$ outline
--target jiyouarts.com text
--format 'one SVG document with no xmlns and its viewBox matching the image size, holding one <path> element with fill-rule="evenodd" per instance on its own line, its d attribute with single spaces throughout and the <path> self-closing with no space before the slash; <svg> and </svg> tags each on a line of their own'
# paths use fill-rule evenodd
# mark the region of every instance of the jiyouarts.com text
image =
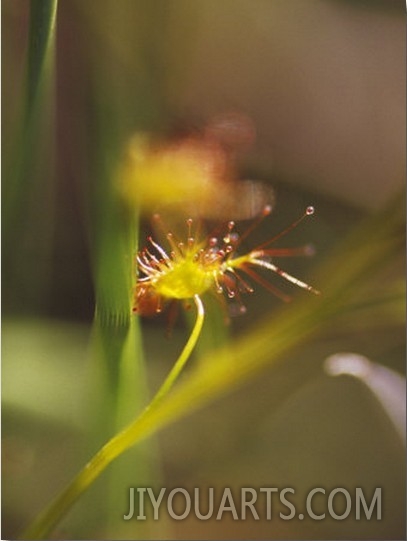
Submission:
<svg viewBox="0 0 407 541">
<path fill-rule="evenodd" d="M 299 498 L 294 489 L 290 487 L 286 488 L 265 487 L 257 488 L 243 488 L 239 490 L 206 488 L 195 488 L 189 491 L 184 488 L 163 488 L 154 490 L 149 487 L 130 487 L 129 491 L 127 512 L 123 516 L 124 520 L 160 520 L 160 511 L 164 509 L 173 520 L 183 520 L 192 515 L 201 520 L 219 520 L 228 515 L 235 520 L 245 520 L 249 518 L 257 520 L 271 520 L 275 519 L 290 520 L 295 518 L 302 520 L 306 517 L 317 521 L 330 517 L 335 520 L 343 520 L 351 516 L 357 519 L 382 520 L 382 488 L 377 488 L 367 495 L 361 487 L 350 490 L 340 487 L 328 490 L 319 487 L 311 489 L 305 497 Z"/>
</svg>

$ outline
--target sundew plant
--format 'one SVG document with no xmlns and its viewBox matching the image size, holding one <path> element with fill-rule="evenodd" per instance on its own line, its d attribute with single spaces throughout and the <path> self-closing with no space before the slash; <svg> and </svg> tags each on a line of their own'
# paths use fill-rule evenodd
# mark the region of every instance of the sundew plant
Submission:
<svg viewBox="0 0 407 541">
<path fill-rule="evenodd" d="M 279 538 L 395 538 L 404 529 L 402 476 L 405 436 L 402 419 L 404 329 L 404 209 L 397 178 L 375 197 L 374 167 L 358 157 L 373 154 L 376 139 L 363 137 L 359 148 L 340 133 L 341 116 L 311 74 L 323 72 L 316 58 L 307 70 L 286 71 L 305 46 L 310 56 L 313 50 L 303 4 L 295 2 L 289 14 L 283 2 L 213 2 L 96 0 L 10 0 L 3 3 L 4 33 L 3 64 L 10 75 L 3 88 L 5 103 L 3 189 L 3 535 L 10 539 Z M 362 487 L 369 495 L 378 485 L 385 493 L 387 514 L 381 522 L 321 520 L 317 535 L 313 521 L 236 521 L 170 520 L 164 510 L 159 520 L 125 520 L 130 487 L 174 487 L 193 488 L 292 487 L 302 496 L 313 487 Z M 273 35 L 272 53 L 251 63 L 251 52 L 235 42 L 243 27 L 250 37 Z M 334 18 L 351 17 L 355 9 L 365 14 L 364 32 L 369 33 L 370 9 L 340 1 L 326 7 Z M 390 178 L 395 150 L 378 131 L 383 159 L 375 168 Z M 324 136 L 358 168 L 351 180 L 330 184 L 330 178 L 343 179 L 349 163 L 324 150 Z M 385 35 L 389 17 L 396 24 L 399 15 L 377 1 L 375 14 Z M 315 147 L 311 134 L 315 115 L 321 130 L 330 125 Z M 305 89 L 313 87 L 324 107 L 314 108 Z M 252 77 L 235 77 L 234 55 Z M 374 105 L 349 112 L 348 122 L 373 110 Z M 297 99 L 291 76 L 304 91 L 304 102 Z M 322 8 L 310 3 L 315 18 L 325 21 Z M 211 49 L 223 35 L 226 48 Z M 289 32 L 293 23 L 299 25 L 295 40 Z M 395 31 L 386 36 L 391 50 Z M 357 75 L 349 68 L 349 85 Z M 264 101 L 261 88 L 271 86 Z"/>
<path fill-rule="evenodd" d="M 36 538 L 48 535 L 70 507 L 112 461 L 145 436 L 145 431 L 154 430 L 154 417 L 173 386 L 197 343 L 204 323 L 205 309 L 203 295 L 210 291 L 239 302 L 239 313 L 245 313 L 246 309 L 241 298 L 243 293 L 253 293 L 255 289 L 242 277 L 243 273 L 287 302 L 290 298 L 255 272 L 256 268 L 268 270 L 289 282 L 316 295 L 320 295 L 319 291 L 283 270 L 274 263 L 274 258 L 304 255 L 313 251 L 308 246 L 297 248 L 275 248 L 270 246 L 294 229 L 303 219 L 314 214 L 314 207 L 308 206 L 301 217 L 275 236 L 245 254 L 237 254 L 241 243 L 271 211 L 271 206 L 267 204 L 263 209 L 260 216 L 241 236 L 235 231 L 235 221 L 228 221 L 220 239 L 212 235 L 199 239 L 193 231 L 194 221 L 191 217 L 186 220 L 187 234 L 185 241 L 178 241 L 170 231 L 166 235 L 170 250 L 168 252 L 150 236 L 148 240 L 150 246 L 141 249 L 135 257 L 138 273 L 130 294 L 133 298 L 133 314 L 157 314 L 161 312 L 165 303 L 173 301 L 193 301 L 196 311 L 196 321 L 192 328 L 191 333 L 182 351 L 168 375 L 151 401 L 133 421 L 105 444 L 85 466 L 69 485 L 23 534 L 24 538 Z M 194 175 L 205 176 L 205 182 L 209 184 L 217 181 L 215 175 L 206 175 L 206 159 L 210 159 L 209 153 L 196 163 L 195 156 L 176 150 L 165 159 L 164 167 L 156 171 L 154 160 L 151 164 L 153 175 L 183 173 L 186 178 L 176 180 L 180 183 L 195 183 Z M 150 170 L 144 170 L 141 176 L 137 170 L 131 174 L 131 182 L 140 182 L 151 175 Z M 181 212 L 185 200 L 181 191 L 175 206 L 170 210 Z M 157 204 L 161 201 L 160 184 L 162 179 L 152 177 L 158 187 L 155 196 Z M 140 197 L 137 208 L 132 210 L 138 214 L 144 207 L 144 199 Z M 193 203 L 193 194 L 190 194 L 188 203 Z M 161 222 L 161 218 L 156 215 L 155 220 Z M 143 193 L 135 187 L 134 192 Z M 160 161 L 162 157 L 156 156 L 156 160 Z"/>
</svg>

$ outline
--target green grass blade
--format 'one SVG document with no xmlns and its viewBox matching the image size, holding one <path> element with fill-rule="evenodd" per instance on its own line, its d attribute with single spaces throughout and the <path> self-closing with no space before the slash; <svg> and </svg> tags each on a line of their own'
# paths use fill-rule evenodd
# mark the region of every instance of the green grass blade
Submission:
<svg viewBox="0 0 407 541">
<path fill-rule="evenodd" d="M 90 428 L 93 434 L 91 445 L 93 451 L 111 434 L 123 428 L 142 408 L 147 401 L 148 389 L 139 321 L 132 314 L 133 288 L 136 277 L 134 264 L 138 241 L 138 217 L 136 212 L 128 209 L 121 200 L 115 186 L 115 175 L 124 137 L 120 118 L 115 107 L 110 103 L 106 85 L 98 85 L 93 91 L 94 108 L 92 112 L 92 136 L 94 148 L 92 155 L 92 181 L 89 196 L 92 253 L 96 300 L 94 327 L 93 358 L 93 370 L 95 377 L 93 416 Z M 118 527 L 118 516 L 112 511 L 123 499 L 122 506 L 126 505 L 124 488 L 129 482 L 149 484 L 153 469 L 159 471 L 158 454 L 154 442 L 146 442 L 144 447 L 132 450 L 123 462 L 114 464 L 107 480 L 105 508 L 103 516 L 112 532 Z"/>
<path fill-rule="evenodd" d="M 52 56 L 53 44 L 55 33 L 57 8 L 58 0 L 31 0 L 30 25 L 27 78 L 26 113 L 26 118 L 31 114 L 35 106 L 35 102 L 46 77 L 46 73 L 52 61 Z"/>
<path fill-rule="evenodd" d="M 12 308 L 16 309 L 16 298 L 20 300 L 24 310 L 34 310 L 41 311 L 46 303 L 47 291 L 51 270 L 50 265 L 54 226 L 55 204 L 54 167 L 54 91 L 53 87 L 55 36 L 56 32 L 57 0 L 34 0 L 30 3 L 29 32 L 26 71 L 19 121 L 4 172 L 3 181 L 3 207 L 2 222 L 3 230 L 4 279 L 8 284 L 8 291 Z M 28 283 L 26 276 L 27 259 L 33 257 L 32 241 L 35 239 L 35 256 L 36 264 L 32 266 Z M 30 227 L 21 227 L 22 222 L 30 225 Z"/>
<path fill-rule="evenodd" d="M 45 95 L 49 87 L 53 68 L 57 9 L 58 0 L 31 0 L 30 14 L 29 35 L 27 55 L 26 78 L 24 87 L 23 102 L 21 109 L 22 113 L 10 164 L 8 168 L 7 181 L 5 189 L 6 199 L 4 208 L 5 216 L 5 223 L 7 226 L 12 215 L 18 214 L 24 187 L 28 187 L 32 180 L 28 172 L 30 168 L 36 146 L 33 145 L 38 134 L 39 124 L 43 111 Z"/>
</svg>

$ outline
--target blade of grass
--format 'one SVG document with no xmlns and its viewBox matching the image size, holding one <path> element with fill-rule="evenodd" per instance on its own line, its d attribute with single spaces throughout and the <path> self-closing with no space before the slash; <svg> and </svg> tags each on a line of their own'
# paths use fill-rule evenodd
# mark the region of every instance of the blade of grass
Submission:
<svg viewBox="0 0 407 541">
<path fill-rule="evenodd" d="M 4 267 L 4 277 L 14 298 L 21 296 L 25 306 L 31 304 L 30 308 L 39 310 L 43 307 L 50 270 L 49 264 L 52 241 L 54 210 L 54 189 L 52 179 L 54 153 L 53 82 L 54 55 L 57 11 L 58 0 L 32 0 L 30 4 L 28 49 L 23 98 L 18 126 L 3 180 L 3 214 L 2 214 L 4 253 L 7 263 Z M 36 243 L 35 252 L 36 264 L 32 269 L 28 289 L 26 285 L 26 260 L 32 258 L 32 238 Z M 25 223 L 30 223 L 30 229 L 21 227 L 22 215 Z"/>
<path fill-rule="evenodd" d="M 111 104 L 105 88 L 94 88 L 93 93 L 94 107 L 92 125 L 96 127 L 92 134 L 94 148 L 92 177 L 93 185 L 89 197 L 92 208 L 91 215 L 94 277 L 96 296 L 96 308 L 94 324 L 94 344 L 93 369 L 99 383 L 98 394 L 99 411 L 93 408 L 92 426 L 96 420 L 97 429 L 92 440 L 92 448 L 106 440 L 107 435 L 122 429 L 141 409 L 147 400 L 148 389 L 139 322 L 132 314 L 133 288 L 135 277 L 134 257 L 137 250 L 138 236 L 138 216 L 123 205 L 115 188 L 115 175 L 124 136 L 116 104 Z M 121 463 L 115 464 L 109 475 L 104 515 L 108 527 L 113 531 L 117 525 L 118 515 L 112 511 L 122 500 L 125 507 L 126 487 L 130 481 L 148 485 L 154 472 L 159 471 L 157 450 L 154 442 L 147 442 L 143 448 L 136 449 Z"/>
<path fill-rule="evenodd" d="M 8 179 L 5 189 L 6 198 L 3 210 L 6 227 L 12 218 L 16 216 L 25 189 L 29 188 L 32 181 L 28 173 L 33 155 L 33 144 L 38 134 L 38 122 L 42 113 L 44 93 L 49 85 L 53 67 L 57 8 L 58 0 L 32 0 L 30 4 L 29 37 L 27 56 L 26 76 L 20 124 L 17 134 L 7 177 Z"/>
<path fill-rule="evenodd" d="M 47 70 L 52 59 L 52 51 L 55 34 L 57 8 L 58 0 L 31 0 L 30 25 L 30 30 L 27 84 L 26 113 L 27 118 L 31 114 L 35 106 L 35 101 L 40 91 L 45 79 Z"/>
</svg>

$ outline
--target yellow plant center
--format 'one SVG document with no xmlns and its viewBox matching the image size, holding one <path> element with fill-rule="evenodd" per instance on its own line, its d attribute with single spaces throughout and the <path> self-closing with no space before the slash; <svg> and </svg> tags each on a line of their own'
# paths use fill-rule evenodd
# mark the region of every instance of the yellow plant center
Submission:
<svg viewBox="0 0 407 541">
<path fill-rule="evenodd" d="M 166 234 L 171 250 L 168 254 L 152 237 L 148 238 L 150 246 L 140 251 L 136 257 L 140 274 L 135 290 L 135 304 L 133 311 L 147 316 L 160 312 L 169 299 L 179 300 L 197 298 L 209 290 L 219 294 L 224 294 L 230 299 L 235 299 L 240 305 L 240 311 L 244 314 L 245 308 L 240 299 L 242 293 L 253 293 L 253 287 L 242 275 L 243 273 L 285 301 L 290 301 L 290 297 L 269 283 L 254 271 L 255 267 L 273 272 L 287 281 L 319 296 L 319 291 L 306 283 L 296 278 L 274 264 L 270 257 L 281 257 L 293 255 L 309 255 L 311 249 L 307 246 L 296 248 L 268 248 L 267 246 L 296 227 L 305 217 L 313 214 L 313 207 L 308 207 L 303 215 L 275 237 L 246 254 L 238 255 L 237 251 L 242 239 L 246 238 L 257 224 L 255 223 L 241 238 L 234 230 L 234 221 L 227 222 L 227 230 L 220 239 L 212 236 L 197 242 L 191 234 L 192 219 L 187 220 L 188 232 L 187 242 L 178 242 L 171 233 Z M 260 219 L 270 214 L 270 207 L 266 206 Z"/>
<path fill-rule="evenodd" d="M 214 273 L 216 273 L 216 268 L 211 264 L 209 269 L 198 261 L 189 258 L 185 258 L 175 262 L 171 268 L 166 269 L 166 271 L 154 278 L 154 287 L 156 292 L 164 297 L 179 299 L 187 299 L 202 294 L 212 286 L 214 281 Z"/>
</svg>

